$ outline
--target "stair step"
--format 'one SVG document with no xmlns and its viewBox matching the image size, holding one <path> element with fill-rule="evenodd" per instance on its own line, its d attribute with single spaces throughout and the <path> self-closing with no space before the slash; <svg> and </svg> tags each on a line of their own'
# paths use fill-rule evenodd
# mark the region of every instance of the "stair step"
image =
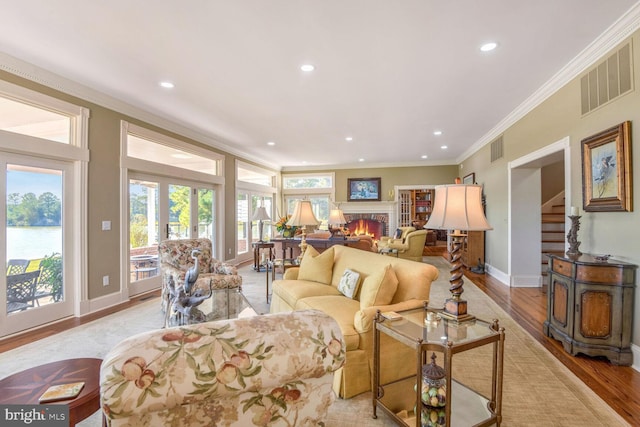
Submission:
<svg viewBox="0 0 640 427">
<path fill-rule="evenodd" d="M 548 259 L 547 255 L 551 255 L 562 256 L 564 255 L 564 250 L 550 250 L 548 251 L 544 251 L 541 255 L 544 257 L 541 259 Z"/>
<path fill-rule="evenodd" d="M 541 242 L 544 243 L 563 243 L 565 242 L 564 239 L 542 239 Z"/>
</svg>

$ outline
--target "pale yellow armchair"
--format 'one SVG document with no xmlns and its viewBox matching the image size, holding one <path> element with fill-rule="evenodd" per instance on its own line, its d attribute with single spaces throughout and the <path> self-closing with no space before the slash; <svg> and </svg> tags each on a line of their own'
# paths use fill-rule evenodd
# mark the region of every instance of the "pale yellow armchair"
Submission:
<svg viewBox="0 0 640 427">
<path fill-rule="evenodd" d="M 403 242 L 409 233 L 415 231 L 416 228 L 412 226 L 408 226 L 402 227 L 397 228 L 392 236 L 382 236 L 378 242 L 378 249 L 386 248 L 388 244 L 393 243 Z M 398 230 L 400 231 L 400 235 L 397 235 Z"/>
<path fill-rule="evenodd" d="M 418 230 L 413 229 L 413 231 L 409 231 L 404 239 L 387 239 L 382 247 L 379 242 L 378 249 L 380 251 L 386 249 L 393 249 L 397 250 L 397 255 L 398 257 L 415 261 L 422 262 L 423 252 L 428 232 L 426 229 Z M 384 252 L 390 255 L 396 255 L 395 253 Z M 414 227 L 406 227 L 410 229 Z"/>
</svg>

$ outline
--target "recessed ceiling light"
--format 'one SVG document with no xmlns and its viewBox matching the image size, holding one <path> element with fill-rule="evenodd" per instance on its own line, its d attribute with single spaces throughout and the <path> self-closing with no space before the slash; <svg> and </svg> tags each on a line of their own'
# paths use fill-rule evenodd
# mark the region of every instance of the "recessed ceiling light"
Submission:
<svg viewBox="0 0 640 427">
<path fill-rule="evenodd" d="M 442 131 L 438 130 L 437 130 L 433 132 L 433 135 L 440 136 L 438 135 L 442 135 Z"/>
<path fill-rule="evenodd" d="M 363 162 L 366 160 L 363 158 L 358 159 L 359 162 Z"/>
<path fill-rule="evenodd" d="M 276 145 L 276 143 L 272 141 L 270 141 L 266 143 L 268 144 L 266 145 L 272 146 Z"/>
<path fill-rule="evenodd" d="M 316 68 L 313 65 L 309 64 L 305 64 L 300 67 L 300 68 L 302 71 L 309 72 L 313 71 Z"/>
<path fill-rule="evenodd" d="M 439 148 L 443 149 L 443 150 L 448 148 L 448 146 L 444 145 L 443 145 Z"/>
<path fill-rule="evenodd" d="M 421 157 L 422 159 L 426 159 L 429 157 L 426 155 L 422 155 Z"/>
<path fill-rule="evenodd" d="M 345 140 L 347 141 L 351 141 L 354 139 L 351 137 L 346 137 Z"/>
<path fill-rule="evenodd" d="M 497 47 L 497 43 L 493 42 L 489 42 L 484 44 L 480 47 L 480 50 L 484 52 L 488 52 L 493 50 Z"/>
<path fill-rule="evenodd" d="M 175 87 L 175 85 L 171 82 L 167 81 L 163 81 L 159 83 L 160 86 L 164 88 L 171 89 Z"/>
</svg>

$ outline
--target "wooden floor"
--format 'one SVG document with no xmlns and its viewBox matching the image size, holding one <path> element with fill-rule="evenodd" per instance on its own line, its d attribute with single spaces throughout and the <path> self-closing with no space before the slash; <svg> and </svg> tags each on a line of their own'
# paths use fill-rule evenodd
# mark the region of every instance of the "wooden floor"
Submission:
<svg viewBox="0 0 640 427">
<path fill-rule="evenodd" d="M 561 343 L 545 336 L 542 331 L 542 325 L 546 317 L 546 288 L 510 288 L 488 275 L 481 275 L 465 272 L 465 275 L 498 304 L 553 355 L 632 425 L 640 425 L 640 373 L 629 367 L 614 366 L 604 359 L 581 356 L 574 357 L 565 352 Z M 159 291 L 141 296 L 131 301 L 98 313 L 94 313 L 81 319 L 69 319 L 20 335 L 0 341 L 0 353 L 88 322 L 109 314 L 138 304 L 151 297 L 159 296 Z M 424 255 L 446 255 L 444 246 L 427 246 Z"/>
</svg>

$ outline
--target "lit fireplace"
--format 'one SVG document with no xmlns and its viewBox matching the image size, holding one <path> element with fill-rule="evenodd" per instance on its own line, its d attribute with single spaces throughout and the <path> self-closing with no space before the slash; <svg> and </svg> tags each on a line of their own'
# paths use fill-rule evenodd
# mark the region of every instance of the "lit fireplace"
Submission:
<svg viewBox="0 0 640 427">
<path fill-rule="evenodd" d="M 354 218 L 356 217 L 365 215 L 345 215 L 347 221 L 347 227 L 352 235 L 369 235 L 375 240 L 379 240 L 382 236 L 386 235 L 386 221 L 380 220 L 385 218 Z"/>
<path fill-rule="evenodd" d="M 395 213 L 396 203 L 392 201 L 382 201 L 380 202 L 348 202 L 340 203 L 340 208 L 343 210 L 346 222 L 346 226 L 352 234 L 356 235 L 361 233 L 373 235 L 373 239 L 378 240 L 382 237 L 390 235 L 390 229 L 392 225 L 395 230 L 397 221 Z"/>
</svg>

